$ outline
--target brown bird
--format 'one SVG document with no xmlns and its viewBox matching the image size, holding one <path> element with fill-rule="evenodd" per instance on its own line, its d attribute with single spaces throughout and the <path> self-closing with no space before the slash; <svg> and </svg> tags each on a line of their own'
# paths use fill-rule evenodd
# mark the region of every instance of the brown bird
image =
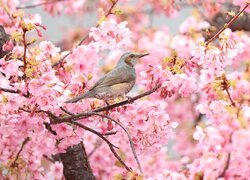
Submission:
<svg viewBox="0 0 250 180">
<path fill-rule="evenodd" d="M 149 55 L 148 53 L 141 54 L 132 52 L 125 52 L 120 58 L 120 59 L 117 64 L 113 70 L 106 74 L 100 79 L 85 93 L 67 101 L 65 102 L 68 103 L 74 103 L 82 99 L 87 98 L 94 98 L 101 99 L 107 102 L 109 100 L 114 99 L 118 97 L 125 96 L 133 87 L 135 83 L 136 79 L 136 72 L 134 67 L 138 59 L 143 57 Z"/>
</svg>

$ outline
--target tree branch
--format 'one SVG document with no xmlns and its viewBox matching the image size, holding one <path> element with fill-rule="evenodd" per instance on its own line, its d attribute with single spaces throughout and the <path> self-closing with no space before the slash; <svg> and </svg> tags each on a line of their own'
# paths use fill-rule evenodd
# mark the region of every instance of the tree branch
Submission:
<svg viewBox="0 0 250 180">
<path fill-rule="evenodd" d="M 93 133 L 105 141 L 108 145 L 111 151 L 121 164 L 129 171 L 131 170 L 123 161 L 116 152 L 114 148 L 114 147 L 119 148 L 114 145 L 100 133 L 82 124 L 75 121 L 76 120 L 86 118 L 95 115 L 105 117 L 109 119 L 117 124 L 125 131 L 128 136 L 130 143 L 131 148 L 134 156 L 138 165 L 138 167 L 142 174 L 142 169 L 135 151 L 134 145 L 130 136 L 126 129 L 118 122 L 112 118 L 106 115 L 100 114 L 97 112 L 107 111 L 112 109 L 116 107 L 122 106 L 133 102 L 139 99 L 151 94 L 156 91 L 161 87 L 161 84 L 157 84 L 154 88 L 141 94 L 127 100 L 114 104 L 99 108 L 92 110 L 88 112 L 84 112 L 79 114 L 74 115 L 74 114 L 63 108 L 60 109 L 69 115 L 65 117 L 58 117 L 52 113 L 48 111 L 36 111 L 38 112 L 42 112 L 48 115 L 51 120 L 50 124 L 49 125 L 53 124 L 57 124 L 61 123 L 66 122 L 73 124 Z M 31 110 L 27 110 L 28 113 Z"/>
<path fill-rule="evenodd" d="M 106 142 L 109 147 L 111 151 L 120 163 L 125 167 L 127 171 L 131 171 L 131 167 L 130 169 L 125 163 L 116 152 L 114 148 L 115 146 L 107 139 L 101 134 L 98 132 L 86 126 L 85 126 L 82 124 L 75 121 L 70 121 L 69 123 L 73 124 L 82 128 L 95 134 Z"/>
<path fill-rule="evenodd" d="M 113 132 L 109 132 L 102 134 L 105 136 L 115 135 L 117 132 L 118 131 L 111 131 Z"/>
<path fill-rule="evenodd" d="M 223 90 L 225 90 L 230 101 L 232 106 L 236 107 L 236 104 L 233 100 L 229 91 L 230 84 L 229 83 L 225 74 L 222 76 L 222 81 L 221 85 Z"/>
<path fill-rule="evenodd" d="M 245 7 L 235 16 L 226 24 L 225 24 L 223 28 L 217 32 L 214 36 L 207 40 L 205 43 L 207 45 L 217 38 L 224 30 L 230 26 L 231 26 L 231 25 L 235 20 L 239 18 L 239 17 L 245 10 L 249 5 L 249 3 L 246 3 Z"/>
<path fill-rule="evenodd" d="M 70 112 L 66 109 L 62 107 L 59 108 L 64 112 L 69 115 L 73 116 L 76 115 Z"/>
<path fill-rule="evenodd" d="M 5 88 L 0 87 L 0 91 L 4 91 L 4 92 L 16 94 L 20 94 L 22 92 L 20 90 L 16 90 Z M 21 94 L 25 97 L 28 98 L 29 97 L 28 93 L 26 94 Z"/>
<path fill-rule="evenodd" d="M 20 92 L 20 90 L 14 90 L 0 87 L 0 91 L 2 91 L 10 93 L 19 94 Z"/>
<path fill-rule="evenodd" d="M 232 98 L 230 93 L 227 87 L 225 90 L 227 94 L 232 106 L 236 107 L 236 105 Z"/>
<path fill-rule="evenodd" d="M 130 135 L 126 129 L 127 128 L 123 127 L 123 125 L 114 119 L 107 115 L 103 114 L 95 113 L 95 112 L 91 114 L 99 116 L 104 117 L 110 120 L 119 126 L 124 130 L 128 137 L 130 144 L 132 152 L 137 163 L 138 168 L 140 171 L 142 175 L 143 173 L 143 172 L 138 158 L 136 153 L 134 145 L 132 139 Z"/>
<path fill-rule="evenodd" d="M 53 124 L 57 124 L 70 121 L 71 120 L 76 120 L 85 118 L 89 117 L 95 113 L 101 112 L 103 111 L 107 111 L 112 109 L 118 107 L 131 103 L 139 99 L 149 95 L 158 90 L 161 86 L 161 84 L 157 84 L 154 88 L 141 94 L 127 100 L 125 100 L 121 102 L 113 104 L 99 108 L 93 110 L 87 111 L 89 112 L 84 112 L 77 114 L 73 115 L 75 116 L 70 115 L 62 117 L 57 117 L 55 121 L 51 122 Z"/>
<path fill-rule="evenodd" d="M 22 151 L 24 147 L 28 142 L 30 139 L 29 137 L 26 137 L 22 143 L 22 144 L 14 160 L 11 164 L 12 167 L 15 167 L 17 165 L 16 162 L 18 159 L 20 155 L 20 154 Z"/>
</svg>

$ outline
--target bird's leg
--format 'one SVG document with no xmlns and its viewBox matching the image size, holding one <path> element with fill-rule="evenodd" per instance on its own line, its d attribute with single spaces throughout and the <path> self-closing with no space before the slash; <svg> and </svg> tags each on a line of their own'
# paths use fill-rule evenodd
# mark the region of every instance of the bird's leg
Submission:
<svg viewBox="0 0 250 180">
<path fill-rule="evenodd" d="M 113 124 L 111 120 L 109 118 L 108 121 L 108 131 L 111 131 L 113 128 Z M 106 99 L 105 102 L 108 107 L 110 104 Z M 108 109 L 107 111 L 106 109 L 105 114 L 108 115 L 109 113 Z"/>
<path fill-rule="evenodd" d="M 106 106 L 109 106 L 110 105 L 108 101 L 106 100 L 105 99 Z"/>
<path fill-rule="evenodd" d="M 106 100 L 104 100 L 106 104 L 106 106 L 109 106 L 110 105 L 108 101 Z M 107 116 L 109 112 L 108 111 L 107 109 L 105 112 L 105 113 Z"/>
<path fill-rule="evenodd" d="M 127 96 L 125 96 L 130 104 L 133 103 L 132 98 L 133 97 Z"/>
</svg>

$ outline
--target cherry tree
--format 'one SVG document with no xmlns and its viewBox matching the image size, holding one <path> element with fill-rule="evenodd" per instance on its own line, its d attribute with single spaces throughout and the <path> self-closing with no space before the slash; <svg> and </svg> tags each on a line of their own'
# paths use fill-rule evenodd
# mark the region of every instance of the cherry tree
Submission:
<svg viewBox="0 0 250 180">
<path fill-rule="evenodd" d="M 250 0 L 203 0 L 178 1 L 170 0 L 163 1 L 143 0 L 132 1 L 124 0 L 96 0 L 92 1 L 80 0 L 35 0 L 28 3 L 23 0 L 0 0 L 0 7 L 0 179 L 153 179 L 171 179 L 175 180 L 194 179 L 248 179 L 250 175 L 250 124 L 250 53 L 249 49 L 250 43 L 250 10 Z M 76 103 L 65 103 L 65 101 L 85 92 L 104 74 L 112 69 L 122 54 L 127 51 L 144 52 L 151 53 L 136 65 L 137 81 L 129 99 L 114 98 L 107 106 L 104 101 L 91 98 L 82 100 Z M 98 13 L 98 21 L 90 28 L 76 29 L 72 27 L 59 42 L 53 42 L 44 36 L 44 32 L 52 30 L 41 22 L 43 18 L 40 14 L 29 14 L 27 9 L 39 7 L 52 16 L 66 15 L 83 17 L 92 13 Z M 152 25 L 152 17 L 162 15 L 168 18 L 176 18 L 185 6 L 193 8 L 193 13 L 184 20 L 176 33 L 169 32 L 167 24 L 156 28 Z"/>
</svg>

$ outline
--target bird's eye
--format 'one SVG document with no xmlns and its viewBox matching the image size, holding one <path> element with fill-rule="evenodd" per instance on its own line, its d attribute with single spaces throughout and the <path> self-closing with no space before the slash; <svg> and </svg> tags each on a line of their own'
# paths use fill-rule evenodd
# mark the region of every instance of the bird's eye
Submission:
<svg viewBox="0 0 250 180">
<path fill-rule="evenodd" d="M 132 58 L 136 56 L 133 54 L 130 55 L 131 59 Z"/>
</svg>

